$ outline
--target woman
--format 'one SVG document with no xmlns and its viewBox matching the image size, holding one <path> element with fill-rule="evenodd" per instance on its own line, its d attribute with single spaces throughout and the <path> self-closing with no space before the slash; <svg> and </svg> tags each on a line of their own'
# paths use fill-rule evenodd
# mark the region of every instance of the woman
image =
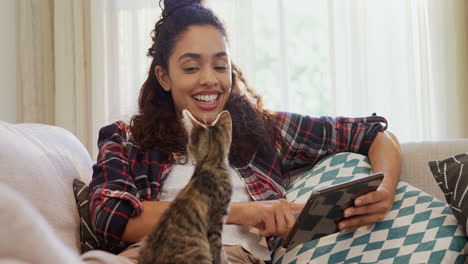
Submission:
<svg viewBox="0 0 468 264">
<path fill-rule="evenodd" d="M 273 235 L 286 236 L 295 221 L 294 214 L 301 211 L 303 204 L 288 203 L 285 199 L 284 186 L 287 181 L 282 175 L 301 166 L 314 164 L 327 155 L 344 151 L 358 152 L 369 156 L 374 171 L 384 171 L 385 177 L 378 190 L 356 198 L 355 206 L 345 211 L 346 219 L 339 223 L 338 228 L 343 232 L 374 223 L 382 219 L 392 206 L 401 165 L 398 141 L 379 124 L 386 120 L 375 116 L 367 118 L 313 118 L 290 113 L 275 113 L 263 109 L 261 99 L 246 83 L 240 71 L 231 62 L 226 31 L 223 25 L 213 12 L 203 6 L 201 0 L 165 0 L 161 19 L 155 25 L 153 41 L 149 54 L 153 59 L 147 79 L 141 90 L 139 101 L 139 113 L 133 117 L 129 125 L 118 122 L 101 129 L 98 143 L 100 150 L 91 184 L 90 206 L 91 216 L 96 233 L 107 250 L 118 253 L 131 244 L 139 241 L 152 230 L 161 215 L 181 188 L 187 183 L 191 169 L 186 156 L 186 135 L 180 122 L 180 114 L 183 109 L 189 109 L 197 119 L 211 122 L 223 108 L 230 112 L 233 122 L 233 137 L 229 159 L 232 169 L 234 190 L 232 203 L 223 233 L 223 245 L 231 263 L 261 263 L 270 259 L 270 253 L 267 247 L 259 241 Z M 132 247 L 121 254 L 131 258 L 137 254 L 138 248 Z"/>
</svg>

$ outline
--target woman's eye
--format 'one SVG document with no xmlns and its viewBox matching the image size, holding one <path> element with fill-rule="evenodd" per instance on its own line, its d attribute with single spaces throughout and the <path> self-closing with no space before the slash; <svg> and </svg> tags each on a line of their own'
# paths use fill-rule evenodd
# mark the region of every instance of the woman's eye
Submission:
<svg viewBox="0 0 468 264">
<path fill-rule="evenodd" d="M 194 72 L 199 69 L 196 67 L 187 67 L 183 69 L 185 70 L 183 71 L 190 73 L 190 72 Z"/>
<path fill-rule="evenodd" d="M 227 67 L 223 66 L 218 66 L 213 68 L 218 71 L 223 71 L 227 70 Z"/>
</svg>

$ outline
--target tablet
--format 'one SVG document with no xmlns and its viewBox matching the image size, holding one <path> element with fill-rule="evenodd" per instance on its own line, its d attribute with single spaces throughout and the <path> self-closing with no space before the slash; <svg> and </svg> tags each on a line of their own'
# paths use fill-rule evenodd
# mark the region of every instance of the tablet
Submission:
<svg viewBox="0 0 468 264">
<path fill-rule="evenodd" d="M 382 172 L 334 185 L 314 190 L 310 196 L 305 206 L 296 221 L 293 227 L 283 243 L 283 247 L 288 248 L 331 234 L 338 232 L 337 223 L 343 219 L 343 211 L 354 204 L 354 199 L 371 191 L 375 191 L 380 184 L 384 176 Z"/>
</svg>

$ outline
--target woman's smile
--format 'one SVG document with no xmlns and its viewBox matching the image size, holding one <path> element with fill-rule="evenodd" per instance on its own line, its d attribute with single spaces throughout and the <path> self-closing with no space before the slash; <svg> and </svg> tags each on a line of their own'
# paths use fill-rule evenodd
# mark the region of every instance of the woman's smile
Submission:
<svg viewBox="0 0 468 264">
<path fill-rule="evenodd" d="M 202 92 L 192 96 L 197 106 L 203 110 L 210 110 L 214 109 L 218 106 L 221 99 L 221 94 L 217 92 Z"/>
</svg>

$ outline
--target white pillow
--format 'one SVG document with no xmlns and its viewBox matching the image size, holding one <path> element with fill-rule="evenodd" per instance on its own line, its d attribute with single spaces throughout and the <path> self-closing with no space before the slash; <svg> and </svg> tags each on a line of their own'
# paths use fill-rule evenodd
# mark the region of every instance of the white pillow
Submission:
<svg viewBox="0 0 468 264">
<path fill-rule="evenodd" d="M 30 203 L 34 205 L 52 227 L 62 241 L 76 252 L 80 252 L 79 217 L 72 187 L 73 178 L 79 178 L 88 184 L 92 174 L 92 162 L 87 151 L 74 135 L 62 128 L 39 124 L 13 124 L 0 121 L 0 182 L 10 186 L 26 198 Z"/>
</svg>

